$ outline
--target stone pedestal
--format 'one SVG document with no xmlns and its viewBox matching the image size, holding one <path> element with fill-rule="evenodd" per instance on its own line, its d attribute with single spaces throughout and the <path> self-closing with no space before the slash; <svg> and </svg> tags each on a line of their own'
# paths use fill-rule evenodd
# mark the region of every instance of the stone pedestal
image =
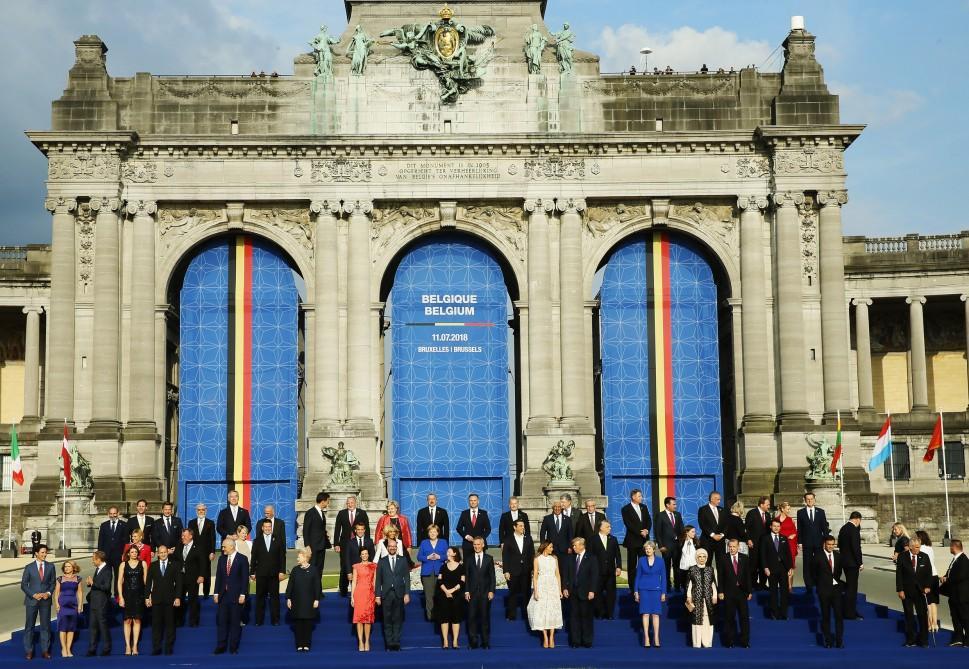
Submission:
<svg viewBox="0 0 969 669">
<path fill-rule="evenodd" d="M 547 93 L 547 82 L 544 74 L 530 74 L 528 77 L 528 85 L 526 95 L 526 108 L 529 115 L 536 120 L 538 132 L 549 132 L 549 115 Z"/>
<path fill-rule="evenodd" d="M 559 128 L 561 132 L 574 133 L 582 132 L 582 91 L 580 83 L 573 73 L 561 73 L 559 83 Z"/>
<path fill-rule="evenodd" d="M 335 131 L 337 123 L 337 112 L 335 84 L 332 75 L 316 77 L 311 84 L 313 98 L 311 112 L 311 134 L 330 134 Z"/>
<path fill-rule="evenodd" d="M 97 545 L 97 520 L 94 515 L 94 490 L 67 489 L 66 493 L 62 490 L 56 494 L 56 506 L 47 519 L 47 530 L 44 534 L 50 547 L 56 551 L 64 547 L 71 549 L 87 549 Z M 65 502 L 66 504 L 66 523 L 64 519 Z"/>
</svg>

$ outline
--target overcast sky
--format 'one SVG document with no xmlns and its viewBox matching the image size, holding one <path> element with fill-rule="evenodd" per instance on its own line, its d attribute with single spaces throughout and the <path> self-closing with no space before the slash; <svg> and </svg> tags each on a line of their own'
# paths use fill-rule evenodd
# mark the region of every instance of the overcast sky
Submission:
<svg viewBox="0 0 969 669">
<path fill-rule="evenodd" d="M 621 0 L 548 0 L 547 23 L 556 28 L 568 20 L 579 35 L 578 47 L 601 54 L 603 71 L 617 71 L 639 62 L 638 50 L 645 45 L 655 49 L 649 64 L 686 70 L 755 64 L 769 70 L 781 67 L 777 49 L 787 32 L 791 14 L 805 15 L 807 28 L 817 36 L 818 54 L 831 90 L 841 95 L 842 122 L 869 124 L 863 135 L 848 151 L 849 203 L 844 212 L 846 234 L 950 233 L 969 228 L 962 198 L 969 174 L 964 154 L 969 145 L 969 95 L 967 91 L 969 0 L 850 2 L 842 0 L 771 0 L 740 2 Z M 4 90 L 0 124 L 0 244 L 49 243 L 50 219 L 44 208 L 46 161 L 22 134 L 26 129 L 50 129 L 50 101 L 60 96 L 73 60 L 73 40 L 84 33 L 96 33 L 109 45 L 108 69 L 116 77 L 146 71 L 156 74 L 239 74 L 257 71 L 292 73 L 292 61 L 322 22 L 341 32 L 346 22 L 342 0 L 31 0 L 4 3 L 3 38 L 0 42 L 0 90 Z"/>
</svg>

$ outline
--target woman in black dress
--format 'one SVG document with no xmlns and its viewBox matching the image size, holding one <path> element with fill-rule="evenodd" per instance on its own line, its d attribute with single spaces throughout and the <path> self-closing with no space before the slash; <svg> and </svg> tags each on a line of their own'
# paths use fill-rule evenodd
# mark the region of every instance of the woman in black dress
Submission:
<svg viewBox="0 0 969 669">
<path fill-rule="evenodd" d="M 311 551 L 306 547 L 297 552 L 297 566 L 293 568 L 290 574 L 286 590 L 287 604 L 294 631 L 297 652 L 306 652 L 310 650 L 311 639 L 314 623 L 317 617 L 319 602 L 322 594 L 320 574 L 316 567 L 311 564 Z"/>
<path fill-rule="evenodd" d="M 141 625 L 144 608 L 147 573 L 144 563 L 140 560 L 138 547 L 133 545 L 128 548 L 126 559 L 122 564 L 118 577 L 118 588 L 120 595 L 119 603 L 123 610 L 123 628 L 125 644 L 125 655 L 138 655 L 138 642 L 140 637 Z"/>
<path fill-rule="evenodd" d="M 747 543 L 748 539 L 744 518 L 745 510 L 744 505 L 741 501 L 737 501 L 731 506 L 730 513 L 726 520 L 725 544 L 735 538 L 739 543 L 739 552 L 745 555 L 749 553 L 749 548 Z M 714 560 L 719 558 L 714 556 Z"/>
<path fill-rule="evenodd" d="M 438 576 L 438 586 L 434 606 L 434 615 L 440 625 L 443 641 L 441 647 L 445 649 L 452 648 L 457 649 L 461 623 L 464 617 L 464 585 L 465 581 L 464 570 L 461 564 L 461 554 L 458 548 L 450 546 L 447 550 L 447 559 Z M 451 642 L 449 647 L 449 630 L 451 634 Z"/>
</svg>

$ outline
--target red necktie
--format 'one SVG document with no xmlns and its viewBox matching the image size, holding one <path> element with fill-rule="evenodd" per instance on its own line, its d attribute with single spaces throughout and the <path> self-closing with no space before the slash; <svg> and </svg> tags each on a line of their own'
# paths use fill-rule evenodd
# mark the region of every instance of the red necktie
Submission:
<svg viewBox="0 0 969 669">
<path fill-rule="evenodd" d="M 830 554 L 829 557 L 829 566 L 832 574 L 833 576 L 833 554 Z"/>
<path fill-rule="evenodd" d="M 354 524 L 354 512 L 352 509 L 349 513 L 349 523 L 352 528 Z"/>
<path fill-rule="evenodd" d="M 735 576 L 739 576 L 738 565 L 738 560 L 736 556 L 734 556 L 733 559 L 733 569 L 735 573 Z"/>
<path fill-rule="evenodd" d="M 39 576 L 41 581 L 43 581 L 44 577 L 44 563 L 42 562 L 40 563 L 39 564 Z"/>
<path fill-rule="evenodd" d="M 230 557 L 227 561 L 227 565 L 226 572 L 228 576 L 231 572 L 232 558 Z"/>
<path fill-rule="evenodd" d="M 476 512 L 472 512 L 471 521 L 472 528 L 473 527 L 475 527 L 476 523 Z"/>
</svg>

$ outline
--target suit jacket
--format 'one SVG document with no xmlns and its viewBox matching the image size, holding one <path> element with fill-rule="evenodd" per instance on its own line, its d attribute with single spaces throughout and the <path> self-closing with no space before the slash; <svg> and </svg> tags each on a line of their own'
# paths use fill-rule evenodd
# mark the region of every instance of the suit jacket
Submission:
<svg viewBox="0 0 969 669">
<path fill-rule="evenodd" d="M 214 594 L 222 598 L 227 598 L 231 601 L 237 600 L 239 596 L 249 594 L 249 562 L 247 558 L 238 552 L 234 552 L 231 570 L 227 575 L 226 570 L 228 557 L 224 554 L 219 557 L 216 573 Z"/>
<path fill-rule="evenodd" d="M 209 554 L 214 554 L 216 551 L 216 545 L 215 536 L 216 530 L 214 522 L 206 517 L 203 522 L 203 526 L 199 528 L 198 518 L 196 517 L 189 521 L 188 528 L 192 533 L 194 543 L 199 546 L 203 553 L 205 553 L 207 559 Z"/>
<path fill-rule="evenodd" d="M 128 529 L 128 536 L 126 539 L 126 544 L 130 539 L 131 533 L 136 529 L 143 529 L 143 542 L 154 546 L 151 533 L 154 520 L 151 516 L 145 515 L 144 523 L 145 523 L 143 528 L 139 525 L 137 514 L 128 517 L 127 521 Z"/>
<path fill-rule="evenodd" d="M 335 519 L 333 545 L 338 546 L 343 550 L 348 540 L 354 536 L 353 528 L 349 520 L 349 513 L 348 509 L 343 509 L 337 512 Z M 363 509 L 357 508 L 354 512 L 354 520 L 353 524 L 359 523 L 363 523 L 365 527 L 365 534 L 369 536 L 371 530 L 368 515 Z"/>
<path fill-rule="evenodd" d="M 506 511 L 500 516 L 498 538 L 499 536 L 499 544 L 503 545 L 506 540 L 512 537 L 514 530 L 513 521 L 511 515 L 511 511 Z M 524 521 L 524 531 L 525 537 L 531 540 L 531 530 L 529 516 L 523 511 L 519 509 L 517 519 Z"/>
<path fill-rule="evenodd" d="M 35 601 L 33 595 L 46 592 L 52 595 L 54 591 L 57 567 L 53 564 L 45 561 L 43 579 L 40 578 L 40 574 L 36 559 L 32 561 L 24 567 L 21 584 L 21 589 L 24 593 L 25 597 L 25 604 Z M 52 598 L 45 601 L 48 606 L 52 604 Z"/>
<path fill-rule="evenodd" d="M 770 534 L 770 525 L 772 518 L 770 512 L 764 512 L 764 519 L 761 518 L 761 510 L 756 507 L 747 512 L 745 519 L 745 524 L 747 537 L 753 544 L 753 550 L 759 550 L 761 539 L 764 536 Z"/>
<path fill-rule="evenodd" d="M 418 511 L 416 518 L 417 546 L 424 540 L 428 538 L 427 529 L 432 522 L 429 507 L 425 506 Z M 439 537 L 449 541 L 450 537 L 450 526 L 448 512 L 443 508 L 436 505 L 435 510 L 433 523 L 437 525 L 440 529 Z"/>
<path fill-rule="evenodd" d="M 570 547 L 574 529 L 571 520 L 562 514 L 560 518 L 559 529 L 556 528 L 556 523 L 554 514 L 549 514 L 543 518 L 540 530 L 540 541 L 551 541 L 556 555 L 563 555 L 567 554 Z"/>
<path fill-rule="evenodd" d="M 745 598 L 752 593 L 753 579 L 749 556 L 738 553 L 738 572 L 734 575 L 732 557 L 728 554 L 721 555 L 718 560 L 718 588 L 726 598 Z"/>
<path fill-rule="evenodd" d="M 375 597 L 385 598 L 393 594 L 402 599 L 405 594 L 409 594 L 410 586 L 409 566 L 406 557 L 397 554 L 395 568 L 391 570 L 390 556 L 386 556 L 378 562 L 375 580 Z"/>
<path fill-rule="evenodd" d="M 711 534 L 722 534 L 726 535 L 727 517 L 728 513 L 721 507 L 718 507 L 716 517 L 708 504 L 704 504 L 698 509 L 697 516 L 701 532 L 700 540 L 705 546 L 713 541 Z"/>
<path fill-rule="evenodd" d="M 97 549 L 103 551 L 106 555 L 106 561 L 108 565 L 118 565 L 122 560 L 122 551 L 123 547 L 129 540 L 129 531 L 127 521 L 119 518 L 116 522 L 115 531 L 112 533 L 110 520 L 103 522 L 100 526 L 98 534 Z"/>
<path fill-rule="evenodd" d="M 360 548 L 354 536 L 346 542 L 343 552 L 344 573 L 351 573 L 353 566 L 361 561 L 360 556 Z M 375 555 L 375 546 L 372 538 L 368 535 L 364 535 L 363 539 L 364 547 L 369 550 L 369 555 L 372 560 Z"/>
<path fill-rule="evenodd" d="M 305 512 L 303 523 L 303 540 L 304 546 L 311 548 L 314 552 L 324 550 L 331 548 L 331 543 L 328 534 L 326 524 L 320 513 L 319 508 L 314 505 Z"/>
<path fill-rule="evenodd" d="M 759 564 L 761 569 L 769 569 L 772 574 L 786 574 L 789 570 L 793 569 L 793 561 L 787 537 L 782 534 L 778 534 L 778 548 L 775 552 L 772 535 L 768 533 L 761 537 L 761 539 L 758 547 L 759 551 Z"/>
<path fill-rule="evenodd" d="M 164 517 L 159 518 L 154 520 L 152 527 L 151 546 L 155 548 L 160 545 L 165 545 L 171 549 L 181 546 L 181 534 L 183 527 L 181 519 L 173 515 L 170 522 L 171 524 L 171 531 L 166 530 Z"/>
<path fill-rule="evenodd" d="M 838 550 L 833 551 L 833 557 L 834 569 L 832 570 L 822 548 L 815 556 L 813 567 L 815 583 L 819 596 L 830 596 L 833 592 L 835 587 L 832 578 L 837 581 L 838 585 L 844 587 L 845 584 L 842 579 L 842 574 L 843 570 L 841 557 Z"/>
<path fill-rule="evenodd" d="M 912 552 L 907 552 L 900 555 L 896 563 L 896 592 L 904 592 L 907 598 L 917 598 L 921 599 L 924 595 L 924 589 L 932 586 L 932 572 L 930 559 L 927 554 L 919 552 L 916 558 L 916 567 L 912 563 Z"/>
<path fill-rule="evenodd" d="M 623 540 L 623 544 L 627 549 L 631 549 L 638 554 L 641 550 L 646 540 L 641 534 L 642 530 L 650 531 L 652 528 L 652 521 L 648 509 L 645 505 L 640 504 L 641 521 L 631 502 L 622 507 L 621 516 L 626 530 L 625 535 Z"/>
<path fill-rule="evenodd" d="M 665 547 L 664 558 L 668 561 L 671 554 L 675 553 L 679 542 L 679 536 L 683 532 L 684 526 L 682 516 L 680 512 L 673 512 L 673 518 L 674 522 L 671 524 L 668 512 L 665 508 L 657 514 L 656 526 L 657 524 L 656 539 L 661 549 Z"/>
<path fill-rule="evenodd" d="M 592 539 L 587 540 L 586 547 L 598 559 L 599 565 L 600 576 L 613 575 L 616 569 L 622 569 L 621 559 L 618 540 L 612 535 L 608 535 L 607 542 L 607 546 L 603 545 L 598 532 Z"/>
<path fill-rule="evenodd" d="M 477 511 L 477 524 L 472 526 L 470 509 L 466 509 L 461 512 L 458 523 L 455 530 L 462 539 L 463 545 L 471 545 L 463 538 L 467 535 L 474 537 L 480 536 L 484 538 L 486 545 L 491 531 L 490 521 L 487 512 L 479 508 Z"/>
<path fill-rule="evenodd" d="M 273 523 L 272 528 L 272 535 L 280 540 L 285 547 L 287 542 L 285 521 L 279 517 L 275 517 L 270 521 Z M 261 524 L 269 518 L 263 518 L 256 522 L 253 532 L 257 537 L 262 535 Z"/>
<path fill-rule="evenodd" d="M 181 597 L 183 590 L 183 581 L 179 563 L 168 559 L 165 574 L 161 574 L 160 561 L 154 561 L 148 569 L 147 580 L 145 590 L 145 599 L 151 597 L 153 606 L 171 606 L 175 599 Z"/>
<path fill-rule="evenodd" d="M 89 605 L 92 609 L 103 608 L 107 606 L 113 595 L 113 586 L 114 588 L 112 568 L 109 563 L 103 563 L 99 572 L 92 574 L 92 584 L 88 591 L 87 600 Z"/>
<path fill-rule="evenodd" d="M 590 522 L 589 515 L 585 512 L 574 514 L 574 536 L 585 538 L 587 542 L 598 533 L 598 526 L 605 518 L 605 514 L 596 510 L 594 517 L 594 521 Z"/>
<path fill-rule="evenodd" d="M 483 552 L 482 557 L 482 565 L 480 569 L 477 566 L 477 559 L 476 555 L 470 555 L 466 561 L 465 584 L 465 592 L 470 593 L 472 597 L 477 596 L 486 596 L 489 592 L 494 593 L 496 586 L 495 563 L 489 554 Z"/>
<path fill-rule="evenodd" d="M 845 569 L 856 569 L 863 565 L 863 557 L 861 543 L 860 527 L 856 527 L 852 522 L 846 522 L 839 532 L 837 545 L 842 557 L 843 563 Z"/>
<path fill-rule="evenodd" d="M 599 568 L 599 562 L 596 557 L 587 550 L 584 554 L 577 573 L 576 569 L 577 555 L 568 555 L 564 561 L 566 566 L 563 581 L 563 589 L 568 589 L 571 598 L 576 597 L 587 600 L 588 592 L 597 592 L 600 573 Z"/>
<path fill-rule="evenodd" d="M 521 551 L 514 536 L 508 537 L 502 547 L 502 554 L 503 571 L 512 575 L 513 578 L 526 577 L 531 574 L 535 555 L 534 544 L 530 536 L 526 533 L 523 538 Z"/>
<path fill-rule="evenodd" d="M 947 571 L 947 575 L 946 582 L 939 587 L 942 594 L 957 602 L 969 602 L 969 556 L 963 553 L 953 560 Z"/>
<path fill-rule="evenodd" d="M 799 509 L 797 513 L 797 526 L 798 542 L 806 548 L 821 548 L 823 544 L 823 538 L 830 533 L 829 527 L 824 510 L 814 506 L 814 522 L 809 519 L 806 508 Z"/>
<path fill-rule="evenodd" d="M 263 577 L 286 573 L 286 545 L 284 540 L 270 534 L 270 546 L 268 551 L 265 544 L 264 535 L 260 534 L 253 539 L 251 550 L 250 574 L 259 577 Z"/>
<path fill-rule="evenodd" d="M 243 525 L 251 531 L 254 529 L 252 524 L 251 517 L 248 510 L 240 506 L 238 508 L 235 520 L 233 520 L 230 508 L 228 506 L 219 511 L 216 523 L 216 530 L 222 539 L 236 531 L 238 527 Z"/>
<path fill-rule="evenodd" d="M 208 571 L 209 564 L 207 551 L 203 549 L 199 543 L 193 541 L 191 548 L 187 555 L 183 556 L 183 552 L 184 546 L 180 546 L 175 549 L 178 555 L 179 563 L 182 574 L 184 584 L 195 583 L 198 578 L 205 575 Z"/>
</svg>

